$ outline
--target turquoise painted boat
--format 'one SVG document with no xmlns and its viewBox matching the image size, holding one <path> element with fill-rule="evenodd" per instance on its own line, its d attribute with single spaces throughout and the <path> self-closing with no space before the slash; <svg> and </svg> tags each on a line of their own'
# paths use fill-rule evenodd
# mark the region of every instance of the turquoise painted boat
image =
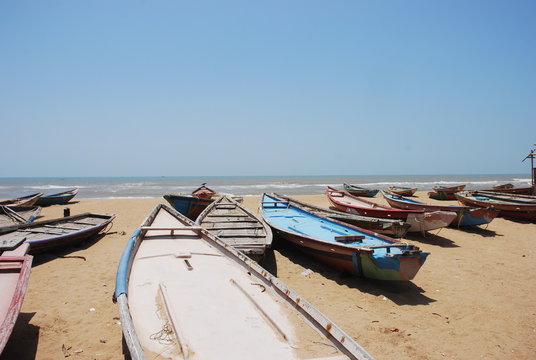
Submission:
<svg viewBox="0 0 536 360">
<path fill-rule="evenodd" d="M 310 213 L 274 195 L 263 194 L 261 205 L 262 214 L 265 221 L 271 226 L 274 233 L 281 238 L 297 246 L 300 250 L 321 261 L 331 266 L 361 277 L 380 280 L 397 280 L 408 281 L 413 279 L 425 261 L 429 253 L 423 252 L 416 246 L 390 238 L 347 224 Z"/>
<path fill-rule="evenodd" d="M 351 194 L 356 196 L 369 197 L 373 197 L 380 191 L 377 189 L 370 189 L 357 186 L 350 184 L 345 184 L 347 183 L 343 184 L 344 189 Z"/>
</svg>

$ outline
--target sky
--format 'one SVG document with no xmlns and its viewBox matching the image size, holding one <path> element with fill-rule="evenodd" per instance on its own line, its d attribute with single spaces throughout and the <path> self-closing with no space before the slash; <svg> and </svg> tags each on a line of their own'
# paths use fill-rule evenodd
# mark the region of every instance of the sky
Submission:
<svg viewBox="0 0 536 360">
<path fill-rule="evenodd" d="M 177 1 L 10 1 L 0 1 L 0 126 L 3 149 L 0 153 L 0 177 L 85 176 L 207 176 L 465 174 L 530 174 L 530 163 L 521 161 L 536 145 L 536 1 L 419 1 L 413 0 L 357 1 Z"/>
</svg>

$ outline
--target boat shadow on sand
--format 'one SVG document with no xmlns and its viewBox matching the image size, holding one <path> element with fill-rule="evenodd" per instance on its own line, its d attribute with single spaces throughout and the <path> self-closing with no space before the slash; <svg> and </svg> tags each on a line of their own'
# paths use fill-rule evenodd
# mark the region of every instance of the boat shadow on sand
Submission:
<svg viewBox="0 0 536 360">
<path fill-rule="evenodd" d="M 110 232 L 108 233 L 100 233 L 93 236 L 81 242 L 62 248 L 51 250 L 44 252 L 36 254 L 34 256 L 32 267 L 38 266 L 59 258 L 67 258 L 80 259 L 86 261 L 86 259 L 84 256 L 76 255 L 70 255 L 71 253 L 87 249 L 99 241 L 107 235 L 113 234 L 116 232 Z"/>
<path fill-rule="evenodd" d="M 338 284 L 377 296 L 383 295 L 398 305 L 426 305 L 437 301 L 424 295 L 424 290 L 410 281 L 403 282 L 401 281 L 384 281 L 361 278 L 332 268 L 303 253 L 298 249 L 282 241 L 278 241 L 275 250 L 294 263 L 321 275 L 330 280 L 334 281 Z M 267 271 L 272 271 L 268 267 Z"/>
<path fill-rule="evenodd" d="M 36 313 L 27 313 L 21 312 L 18 316 L 15 325 L 7 343 L 0 357 L 2 359 L 32 360 L 36 358 L 40 327 L 29 323 Z"/>
<path fill-rule="evenodd" d="M 413 243 L 419 243 L 447 248 L 451 248 L 460 247 L 455 242 L 448 238 L 437 234 L 429 233 L 425 236 L 414 234 L 407 234 L 403 239 L 399 239 L 403 242 L 407 240 Z"/>
</svg>

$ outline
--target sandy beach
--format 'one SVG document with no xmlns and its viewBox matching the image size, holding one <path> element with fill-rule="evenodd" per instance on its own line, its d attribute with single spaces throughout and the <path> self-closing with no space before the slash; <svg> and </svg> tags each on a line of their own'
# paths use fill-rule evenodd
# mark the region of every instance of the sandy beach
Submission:
<svg viewBox="0 0 536 360">
<path fill-rule="evenodd" d="M 430 232 L 426 237 L 411 235 L 404 239 L 432 253 L 413 281 L 402 283 L 377 282 L 348 276 L 315 261 L 296 250 L 280 244 L 275 245 L 276 275 L 325 314 L 378 359 L 536 359 L 536 237 L 536 225 L 497 218 L 487 226 L 466 230 L 447 228 Z M 40 220 L 61 217 L 66 206 L 73 215 L 85 212 L 114 213 L 116 217 L 111 229 L 79 247 L 51 254 L 37 255 L 34 260 L 29 286 L 19 318 L 1 359 L 122 359 L 121 327 L 116 305 L 112 302 L 117 264 L 126 241 L 153 207 L 165 200 L 160 198 L 120 199 L 75 199 L 69 205 L 43 208 Z M 330 206 L 325 195 L 294 196 L 300 200 L 326 207 Z M 259 196 L 245 197 L 244 204 L 257 212 Z M 416 195 L 426 202 L 446 204 L 455 202 L 436 201 L 428 198 L 425 191 Z M 386 203 L 378 194 L 374 201 Z M 302 274 L 307 269 L 313 270 L 309 275 Z"/>
</svg>

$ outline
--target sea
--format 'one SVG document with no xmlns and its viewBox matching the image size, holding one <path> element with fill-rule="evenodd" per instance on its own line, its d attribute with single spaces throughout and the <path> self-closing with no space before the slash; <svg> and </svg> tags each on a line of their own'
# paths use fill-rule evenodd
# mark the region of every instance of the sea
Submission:
<svg viewBox="0 0 536 360">
<path fill-rule="evenodd" d="M 156 198 L 168 193 L 190 193 L 203 183 L 218 193 L 245 196 L 274 192 L 287 195 L 314 194 L 321 194 L 325 192 L 326 186 L 338 187 L 342 188 L 343 182 L 373 189 L 385 189 L 389 186 L 417 187 L 421 191 L 430 190 L 436 185 L 448 186 L 466 184 L 466 189 L 473 189 L 477 190 L 486 189 L 499 184 L 510 183 L 517 187 L 527 187 L 532 185 L 530 176 L 519 174 L 500 175 L 361 175 L 339 176 L 214 176 L 192 177 L 50 177 L 0 178 L 0 199 L 8 199 L 28 195 L 39 191 L 47 195 L 74 188 L 79 188 L 78 198 Z"/>
</svg>

